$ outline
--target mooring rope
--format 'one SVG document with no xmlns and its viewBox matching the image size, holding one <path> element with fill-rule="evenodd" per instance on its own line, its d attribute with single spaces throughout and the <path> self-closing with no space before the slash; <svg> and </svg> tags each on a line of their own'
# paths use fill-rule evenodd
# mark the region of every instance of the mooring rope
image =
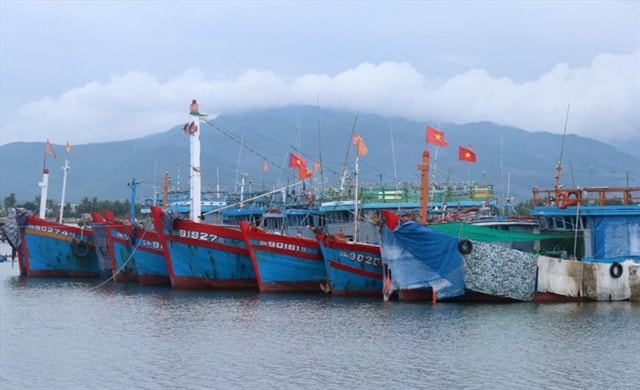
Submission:
<svg viewBox="0 0 640 390">
<path fill-rule="evenodd" d="M 101 287 L 104 285 L 109 282 L 114 280 L 116 275 L 122 271 L 133 257 L 135 253 L 140 245 L 146 233 L 146 230 L 144 230 L 140 238 L 127 259 L 124 262 L 121 267 L 120 267 L 107 279 L 96 286 L 93 288 L 96 289 Z"/>
</svg>

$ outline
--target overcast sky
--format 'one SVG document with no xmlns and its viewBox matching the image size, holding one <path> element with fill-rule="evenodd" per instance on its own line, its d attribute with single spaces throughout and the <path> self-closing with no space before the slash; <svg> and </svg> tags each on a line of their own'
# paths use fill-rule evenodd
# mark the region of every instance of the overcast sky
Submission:
<svg viewBox="0 0 640 390">
<path fill-rule="evenodd" d="M 640 144 L 640 1 L 351 1 L 296 2 L 258 1 L 25 1 L 1 0 L 0 5 L 0 144 L 23 141 L 81 144 L 135 138 L 164 131 L 186 120 L 189 100 L 197 97 L 206 113 L 238 112 L 250 108 L 303 104 L 403 117 L 428 123 L 462 123 L 485 120 L 529 130 L 562 133 L 568 104 L 570 109 L 567 131 L 607 142 L 627 140 Z"/>
</svg>

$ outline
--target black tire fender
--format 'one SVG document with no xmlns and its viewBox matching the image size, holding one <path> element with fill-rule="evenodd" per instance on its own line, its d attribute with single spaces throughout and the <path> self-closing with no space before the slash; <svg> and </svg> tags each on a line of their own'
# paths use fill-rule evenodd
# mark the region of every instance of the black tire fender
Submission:
<svg viewBox="0 0 640 390">
<path fill-rule="evenodd" d="M 72 250 L 74 255 L 79 258 L 84 258 L 88 256 L 89 256 L 90 250 L 91 249 L 89 245 L 86 241 L 82 240 L 74 240 L 76 239 L 72 240 Z"/>
<path fill-rule="evenodd" d="M 611 264 L 609 272 L 612 278 L 616 279 L 620 277 L 621 276 L 623 272 L 623 268 L 622 266 L 619 262 L 615 261 Z"/>
<path fill-rule="evenodd" d="M 473 248 L 473 245 L 471 241 L 467 239 L 463 239 L 459 241 L 458 245 L 458 249 L 461 254 L 465 255 L 471 253 Z"/>
</svg>

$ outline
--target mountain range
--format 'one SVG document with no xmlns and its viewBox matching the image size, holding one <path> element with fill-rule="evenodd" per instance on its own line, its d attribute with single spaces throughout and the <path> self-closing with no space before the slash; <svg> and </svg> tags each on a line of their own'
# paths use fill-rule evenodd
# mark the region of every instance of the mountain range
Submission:
<svg viewBox="0 0 640 390">
<path fill-rule="evenodd" d="M 528 131 L 487 122 L 469 123 L 460 125 L 418 122 L 400 118 L 389 118 L 367 113 L 322 109 L 311 106 L 289 106 L 213 116 L 201 125 L 201 170 L 203 190 L 240 191 L 240 183 L 244 181 L 245 191 L 275 188 L 295 180 L 295 170 L 288 166 L 289 153 L 294 152 L 305 159 L 310 168 L 315 160 L 323 167 L 306 183 L 318 187 L 337 186 L 344 171 L 354 172 L 355 150 L 351 142 L 353 131 L 367 144 L 368 154 L 359 157 L 359 184 L 381 183 L 393 186 L 395 182 L 419 181 L 420 175 L 417 166 L 425 149 L 431 153 L 430 181 L 441 183 L 472 181 L 492 184 L 499 199 L 511 197 L 515 203 L 530 200 L 532 187 L 553 188 L 557 163 L 562 162 L 560 181 L 566 186 L 640 186 L 640 153 L 626 153 L 608 144 L 580 136 Z M 85 197 L 103 200 L 130 200 L 129 183 L 134 179 L 139 183 L 137 199 L 152 198 L 155 191 L 160 193 L 164 174 L 169 174 L 172 188 L 189 189 L 189 140 L 181 123 L 147 137 L 113 142 L 73 145 L 67 156 L 64 145 L 54 145 L 57 157 L 47 156 L 46 165 L 50 172 L 48 198 L 58 202 L 61 198 L 65 158 L 69 157 L 65 202 L 76 203 Z M 0 200 L 14 192 L 18 203 L 32 201 L 39 195 L 44 156 L 44 142 L 16 142 L 0 146 Z M 448 146 L 440 147 L 426 143 L 426 124 L 444 131 Z M 472 149 L 478 158 L 475 163 L 459 161 L 458 146 Z"/>
</svg>

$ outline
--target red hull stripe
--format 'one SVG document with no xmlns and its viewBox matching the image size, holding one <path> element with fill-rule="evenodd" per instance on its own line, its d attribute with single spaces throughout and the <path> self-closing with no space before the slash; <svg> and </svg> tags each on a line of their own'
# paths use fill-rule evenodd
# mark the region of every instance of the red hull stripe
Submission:
<svg viewBox="0 0 640 390">
<path fill-rule="evenodd" d="M 349 273 L 358 275 L 378 280 L 382 280 L 382 268 L 380 272 L 381 273 L 377 273 L 360 269 L 360 268 L 351 267 L 334 261 L 330 261 L 329 264 L 330 267 L 344 271 Z"/>
</svg>

